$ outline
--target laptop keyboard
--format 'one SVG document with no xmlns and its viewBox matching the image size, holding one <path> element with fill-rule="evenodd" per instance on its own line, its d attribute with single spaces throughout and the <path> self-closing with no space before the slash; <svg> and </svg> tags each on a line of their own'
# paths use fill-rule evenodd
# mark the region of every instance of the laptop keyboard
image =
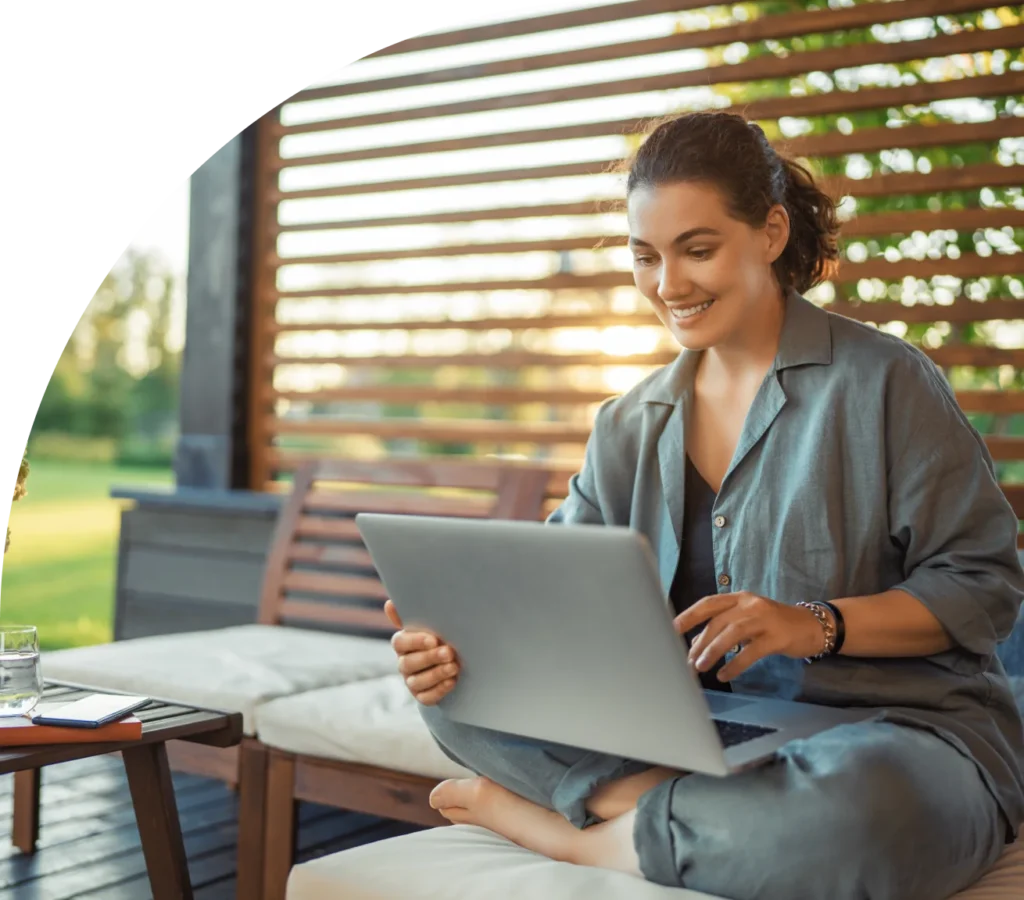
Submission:
<svg viewBox="0 0 1024 900">
<path fill-rule="evenodd" d="M 778 729 L 717 719 L 713 719 L 723 745 L 726 748 L 750 741 L 763 736 L 775 733 Z"/>
</svg>

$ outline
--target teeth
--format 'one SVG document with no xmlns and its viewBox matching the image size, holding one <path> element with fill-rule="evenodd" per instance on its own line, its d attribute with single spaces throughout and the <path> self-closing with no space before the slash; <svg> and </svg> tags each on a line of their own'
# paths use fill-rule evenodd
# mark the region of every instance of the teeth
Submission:
<svg viewBox="0 0 1024 900">
<path fill-rule="evenodd" d="M 713 303 L 713 299 L 709 300 L 696 306 L 690 307 L 683 309 L 672 309 L 672 315 L 678 319 L 683 319 L 691 317 L 707 309 Z"/>
</svg>

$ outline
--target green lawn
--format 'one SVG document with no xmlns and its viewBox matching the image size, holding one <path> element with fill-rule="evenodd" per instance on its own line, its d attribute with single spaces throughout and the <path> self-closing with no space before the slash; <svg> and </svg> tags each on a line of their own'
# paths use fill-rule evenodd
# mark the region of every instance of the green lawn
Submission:
<svg viewBox="0 0 1024 900">
<path fill-rule="evenodd" d="M 108 497 L 112 485 L 165 486 L 173 482 L 168 470 L 123 468 L 112 465 L 48 461 L 33 462 L 26 497 L 13 505 L 10 520 L 12 544 L 4 559 L 0 595 L 0 622 L 37 625 L 44 650 L 106 642 L 112 639 L 116 554 L 121 503 Z"/>
</svg>

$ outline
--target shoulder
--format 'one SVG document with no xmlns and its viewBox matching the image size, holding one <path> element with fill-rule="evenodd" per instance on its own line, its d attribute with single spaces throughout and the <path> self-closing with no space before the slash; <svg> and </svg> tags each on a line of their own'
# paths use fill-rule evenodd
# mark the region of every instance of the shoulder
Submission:
<svg viewBox="0 0 1024 900">
<path fill-rule="evenodd" d="M 829 311 L 828 318 L 832 340 L 832 362 L 836 376 L 850 380 L 851 384 L 881 389 L 884 395 L 892 394 L 916 402 L 937 403 L 944 407 L 951 407 L 950 411 L 957 409 L 952 389 L 941 371 L 924 352 L 901 338 L 860 322 Z"/>
</svg>

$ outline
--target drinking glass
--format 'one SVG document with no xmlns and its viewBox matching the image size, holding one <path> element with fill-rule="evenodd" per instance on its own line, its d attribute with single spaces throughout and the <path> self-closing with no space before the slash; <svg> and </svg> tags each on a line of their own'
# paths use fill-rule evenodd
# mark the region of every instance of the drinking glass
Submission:
<svg viewBox="0 0 1024 900">
<path fill-rule="evenodd" d="M 39 650 L 37 630 L 32 626 L 0 625 L 0 716 L 20 716 L 30 711 L 38 704 L 42 691 L 42 679 L 39 661 Z"/>
</svg>

